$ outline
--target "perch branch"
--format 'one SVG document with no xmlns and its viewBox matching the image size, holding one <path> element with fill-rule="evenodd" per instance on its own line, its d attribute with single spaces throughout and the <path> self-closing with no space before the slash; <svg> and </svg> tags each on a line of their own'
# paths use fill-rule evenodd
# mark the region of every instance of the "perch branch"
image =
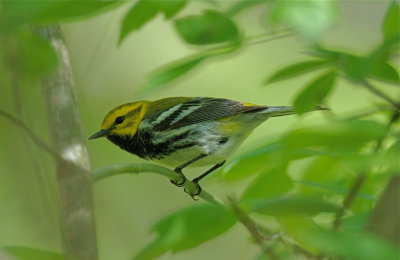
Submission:
<svg viewBox="0 0 400 260">
<path fill-rule="evenodd" d="M 147 163 L 140 163 L 138 164 L 127 164 L 113 165 L 98 169 L 93 171 L 92 178 L 94 182 L 101 180 L 105 178 L 121 174 L 127 174 L 154 173 L 158 174 L 167 178 L 171 180 L 179 182 L 181 178 L 179 174 L 167 168 L 158 165 Z M 215 204 L 221 204 L 218 200 L 206 191 L 202 190 L 198 197 L 208 202 Z M 188 179 L 183 186 L 188 193 L 192 194 L 196 192 L 196 187 L 194 183 Z"/>
</svg>

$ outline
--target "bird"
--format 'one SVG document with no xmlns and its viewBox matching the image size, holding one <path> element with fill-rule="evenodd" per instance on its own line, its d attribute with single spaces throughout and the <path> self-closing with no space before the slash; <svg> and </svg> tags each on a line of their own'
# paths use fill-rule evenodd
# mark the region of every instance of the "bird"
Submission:
<svg viewBox="0 0 400 260">
<path fill-rule="evenodd" d="M 101 125 L 101 130 L 91 135 L 89 139 L 104 137 L 122 149 L 139 157 L 167 167 L 173 167 L 175 172 L 180 176 L 180 181 L 170 181 L 180 187 L 184 185 L 187 179 L 182 170 L 187 167 L 213 166 L 191 181 L 196 185 L 196 191 L 190 194 L 193 198 L 201 193 L 202 189 L 198 182 L 223 165 L 228 157 L 237 150 L 240 145 L 250 134 L 254 129 L 269 118 L 295 114 L 294 108 L 290 106 L 271 106 L 259 105 L 222 98 L 200 97 L 170 97 L 154 101 L 139 101 L 123 104 L 111 110 L 105 117 Z M 315 110 L 325 110 L 318 106 Z"/>
</svg>

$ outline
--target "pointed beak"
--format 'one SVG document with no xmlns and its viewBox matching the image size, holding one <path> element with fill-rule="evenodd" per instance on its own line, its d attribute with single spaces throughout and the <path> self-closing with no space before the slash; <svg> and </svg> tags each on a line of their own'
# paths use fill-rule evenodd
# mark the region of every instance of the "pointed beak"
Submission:
<svg viewBox="0 0 400 260">
<path fill-rule="evenodd" d="M 104 129 L 103 129 L 99 131 L 90 136 L 89 139 L 94 139 L 102 137 L 107 136 L 107 135 L 109 131 Z"/>
</svg>

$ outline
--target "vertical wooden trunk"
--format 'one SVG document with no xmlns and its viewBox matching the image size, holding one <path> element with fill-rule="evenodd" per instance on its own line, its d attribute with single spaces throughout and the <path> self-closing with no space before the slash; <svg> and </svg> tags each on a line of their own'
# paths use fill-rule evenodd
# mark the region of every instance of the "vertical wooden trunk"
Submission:
<svg viewBox="0 0 400 260">
<path fill-rule="evenodd" d="M 53 146 L 64 160 L 60 160 L 56 162 L 57 181 L 59 189 L 60 207 L 60 219 L 64 250 L 68 257 L 72 259 L 87 260 L 93 260 L 97 259 L 97 250 L 95 221 L 92 196 L 92 185 L 90 173 L 90 167 L 88 155 L 81 129 L 80 118 L 76 98 L 74 91 L 74 85 L 68 52 L 59 27 L 58 25 L 39 28 L 39 34 L 43 37 L 47 38 L 55 50 L 59 59 L 59 66 L 56 72 L 50 77 L 43 81 L 43 92 L 46 102 L 49 125 Z"/>
</svg>

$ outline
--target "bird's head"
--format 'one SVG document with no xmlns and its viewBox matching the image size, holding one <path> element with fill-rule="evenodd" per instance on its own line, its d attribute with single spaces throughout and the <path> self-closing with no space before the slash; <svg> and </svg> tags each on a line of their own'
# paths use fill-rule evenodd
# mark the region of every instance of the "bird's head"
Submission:
<svg viewBox="0 0 400 260">
<path fill-rule="evenodd" d="M 133 137 L 136 133 L 140 123 L 142 120 L 145 113 L 148 102 L 146 101 L 138 101 L 140 102 L 129 103 L 119 106 L 110 111 L 105 117 L 101 126 L 101 130 L 89 137 L 89 139 L 93 139 L 113 135 L 120 136 Z"/>
</svg>

